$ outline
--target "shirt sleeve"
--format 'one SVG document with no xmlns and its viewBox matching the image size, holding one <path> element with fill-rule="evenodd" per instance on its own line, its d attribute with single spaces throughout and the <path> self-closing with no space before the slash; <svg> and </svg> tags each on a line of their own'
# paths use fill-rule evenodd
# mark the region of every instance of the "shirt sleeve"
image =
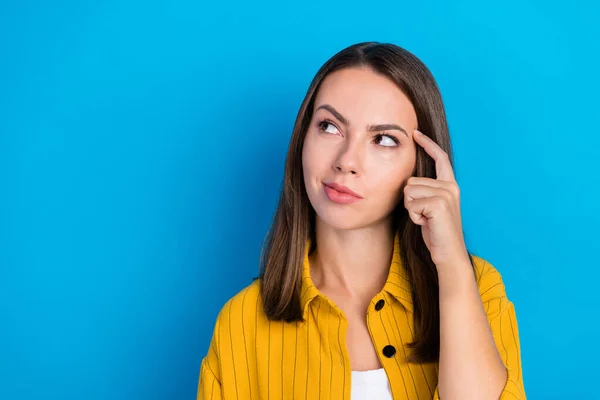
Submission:
<svg viewBox="0 0 600 400">
<path fill-rule="evenodd" d="M 197 400 L 219 400 L 223 399 L 222 395 L 222 391 L 221 384 L 218 377 L 212 370 L 206 358 L 202 362 L 201 368 L 198 388 L 197 395 Z"/>
<path fill-rule="evenodd" d="M 524 400 L 526 399 L 523 382 L 520 352 L 520 347 L 516 314 L 513 303 L 505 297 L 496 301 L 496 305 L 489 304 L 489 309 L 494 310 L 488 316 L 495 342 L 508 373 L 508 378 L 499 400 L 507 400 L 511 399 Z M 495 311 L 493 307 L 497 307 L 501 311 Z"/>
<path fill-rule="evenodd" d="M 219 318 L 217 318 L 208 352 L 202 361 L 201 366 L 197 394 L 197 400 L 222 400 L 223 398 L 220 371 L 220 360 L 218 351 L 219 339 Z"/>
<path fill-rule="evenodd" d="M 507 298 L 505 287 L 500 274 L 491 264 L 478 257 L 474 257 L 475 265 L 475 273 L 483 306 L 490 326 L 497 349 L 507 371 L 507 381 L 498 400 L 526 400 L 526 396 L 523 381 L 518 326 L 514 304 Z M 433 400 L 440 400 L 438 387 L 435 391 Z"/>
</svg>

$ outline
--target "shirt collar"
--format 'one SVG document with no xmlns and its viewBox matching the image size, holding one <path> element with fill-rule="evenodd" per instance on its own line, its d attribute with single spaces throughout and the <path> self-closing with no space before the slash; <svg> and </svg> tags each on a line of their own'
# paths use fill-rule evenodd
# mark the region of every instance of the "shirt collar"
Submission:
<svg viewBox="0 0 600 400">
<path fill-rule="evenodd" d="M 400 238 L 397 232 L 394 241 L 394 246 L 393 255 L 387 279 L 383 289 L 392 295 L 410 312 L 414 312 L 413 307 L 411 286 L 407 272 L 404 267 L 400 253 Z M 310 276 L 309 252 L 311 245 L 311 239 L 309 238 L 306 243 L 302 270 L 301 303 L 304 319 L 306 319 L 308 306 L 313 299 L 321 294 L 314 284 Z"/>
</svg>

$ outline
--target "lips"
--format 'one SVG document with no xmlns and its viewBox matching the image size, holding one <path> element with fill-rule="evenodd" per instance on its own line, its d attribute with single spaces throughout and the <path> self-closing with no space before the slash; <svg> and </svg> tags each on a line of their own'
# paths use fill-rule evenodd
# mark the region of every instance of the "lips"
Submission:
<svg viewBox="0 0 600 400">
<path fill-rule="evenodd" d="M 323 183 L 327 186 L 337 191 L 337 192 L 346 194 L 351 195 L 357 198 L 361 199 L 364 198 L 350 189 L 343 185 L 338 184 L 334 182 L 331 183 Z"/>
<path fill-rule="evenodd" d="M 336 203 L 341 204 L 350 204 L 358 201 L 362 199 L 362 197 L 345 186 L 333 183 L 324 184 L 324 189 L 325 193 L 329 200 Z"/>
</svg>

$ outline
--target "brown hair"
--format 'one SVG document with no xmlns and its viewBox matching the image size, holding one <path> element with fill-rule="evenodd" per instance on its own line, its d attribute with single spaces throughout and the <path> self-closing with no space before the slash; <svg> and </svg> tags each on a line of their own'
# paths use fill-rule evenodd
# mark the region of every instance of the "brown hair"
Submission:
<svg viewBox="0 0 600 400">
<path fill-rule="evenodd" d="M 331 73 L 345 68 L 367 67 L 393 81 L 411 101 L 416 112 L 419 130 L 434 140 L 448 155 L 452 164 L 451 145 L 444 107 L 439 89 L 430 71 L 418 58 L 406 50 L 395 45 L 375 42 L 366 42 L 353 45 L 342 50 L 329 59 L 319 70 L 310 85 L 297 115 L 288 150 L 281 193 L 276 211 L 262 251 L 259 278 L 264 310 L 269 320 L 297 321 L 302 319 L 302 312 L 300 303 L 301 273 L 307 239 L 315 246 L 315 212 L 310 203 L 305 188 L 302 164 L 302 150 L 308 127 L 312 117 L 315 97 L 322 81 Z M 423 240 L 420 226 L 413 223 L 401 201 L 393 212 L 394 224 L 400 235 L 401 256 L 411 281 L 414 312 L 415 340 L 408 346 L 413 350 L 409 362 L 438 362 L 440 344 L 439 331 L 439 291 L 437 269 Z M 412 176 L 436 178 L 435 161 L 418 145 L 416 163 Z"/>
</svg>

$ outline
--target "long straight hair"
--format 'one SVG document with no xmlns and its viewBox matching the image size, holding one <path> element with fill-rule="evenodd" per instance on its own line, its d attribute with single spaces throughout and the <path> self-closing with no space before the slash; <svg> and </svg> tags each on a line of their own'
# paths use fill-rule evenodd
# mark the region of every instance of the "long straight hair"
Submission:
<svg viewBox="0 0 600 400">
<path fill-rule="evenodd" d="M 353 45 L 342 50 L 329 59 L 319 70 L 310 85 L 297 115 L 288 149 L 282 186 L 278 205 L 261 251 L 259 279 L 264 311 L 268 319 L 290 322 L 303 320 L 300 300 L 302 280 L 301 275 L 307 238 L 315 247 L 315 212 L 307 196 L 303 175 L 302 160 L 302 150 L 309 124 L 312 118 L 315 97 L 323 80 L 331 73 L 346 68 L 368 68 L 392 80 L 411 101 L 416 112 L 418 128 L 421 132 L 434 140 L 448 155 L 452 164 L 450 137 L 441 95 L 433 76 L 427 67 L 415 56 L 397 45 L 374 42 L 365 42 Z M 401 200 L 393 212 L 393 224 L 400 237 L 400 253 L 412 287 L 415 332 L 414 341 L 408 345 L 413 351 L 407 361 L 422 363 L 438 361 L 440 345 L 439 310 L 439 289 L 437 271 L 422 237 L 420 226 L 413 223 Z M 412 176 L 436 178 L 435 161 L 418 145 L 416 163 Z"/>
</svg>

